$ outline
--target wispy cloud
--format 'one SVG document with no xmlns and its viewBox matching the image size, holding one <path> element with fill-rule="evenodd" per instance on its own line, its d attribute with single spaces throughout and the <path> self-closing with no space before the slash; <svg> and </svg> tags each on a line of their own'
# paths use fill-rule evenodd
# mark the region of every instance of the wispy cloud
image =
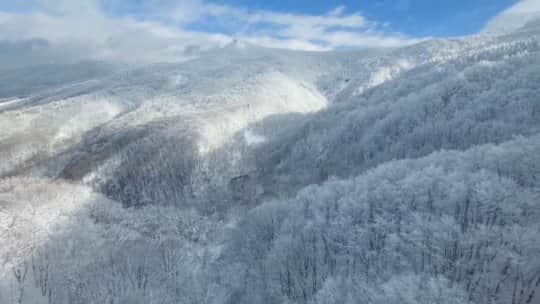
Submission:
<svg viewBox="0 0 540 304">
<path fill-rule="evenodd" d="M 397 46 L 415 41 L 397 33 L 389 32 L 375 22 L 368 20 L 359 12 L 347 13 L 345 7 L 338 7 L 322 15 L 292 14 L 261 10 L 250 10 L 245 8 L 214 4 L 201 0 L 172 1 L 168 0 L 149 0 L 135 6 L 132 2 L 116 0 L 105 1 L 101 0 L 74 1 L 70 0 L 13 0 L 29 2 L 31 9 L 23 12 L 0 13 L 0 40 L 14 42 L 25 42 L 36 39 L 46 42 L 49 47 L 61 50 L 62 58 L 55 58 L 51 60 L 67 60 L 96 59 L 140 62 L 173 61 L 184 59 L 193 50 L 211 48 L 225 44 L 233 39 L 238 39 L 268 47 L 309 50 L 326 50 L 339 48 Z"/>
<path fill-rule="evenodd" d="M 236 33 L 237 38 L 253 41 L 268 47 L 281 47 L 288 42 L 297 42 L 289 45 L 304 46 L 308 49 L 332 49 L 344 47 L 386 47 L 402 45 L 416 41 L 400 34 L 384 30 L 382 25 L 366 19 L 360 12 L 346 13 L 345 7 L 339 6 L 323 15 L 309 15 L 282 13 L 268 11 L 254 10 L 256 11 L 221 5 L 206 4 L 199 10 L 201 18 L 211 17 L 229 20 L 235 26 L 241 30 Z"/>
</svg>

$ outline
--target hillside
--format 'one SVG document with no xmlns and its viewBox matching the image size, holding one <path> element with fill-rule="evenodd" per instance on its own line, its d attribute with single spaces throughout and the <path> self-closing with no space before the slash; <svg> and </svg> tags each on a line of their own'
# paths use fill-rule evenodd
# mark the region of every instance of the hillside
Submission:
<svg viewBox="0 0 540 304">
<path fill-rule="evenodd" d="M 0 303 L 432 303 L 539 303 L 540 267 L 540 23 L 532 22 L 514 31 L 451 39 L 429 40 L 406 47 L 349 51 L 307 52 L 270 49 L 237 42 L 201 53 L 197 58 L 178 63 L 130 66 L 90 62 L 17 68 L 1 76 L 0 91 Z"/>
</svg>

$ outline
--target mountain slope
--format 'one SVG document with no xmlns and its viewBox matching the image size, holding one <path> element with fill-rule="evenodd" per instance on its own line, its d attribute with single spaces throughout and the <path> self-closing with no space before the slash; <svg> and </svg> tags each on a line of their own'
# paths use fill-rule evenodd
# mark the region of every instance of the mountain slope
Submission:
<svg viewBox="0 0 540 304">
<path fill-rule="evenodd" d="M 534 303 L 540 282 L 539 195 L 540 183 L 540 27 L 534 24 L 506 34 L 427 41 L 403 48 L 323 53 L 294 52 L 234 44 L 200 54 L 199 58 L 181 63 L 129 68 L 106 65 L 94 74 L 83 63 L 62 81 L 40 84 L 41 77 L 26 79 L 37 86 L 20 89 L 8 84 L 0 93 L 0 200 L 0 302 L 12 303 L 476 303 Z M 22 72 L 11 77 L 26 77 Z"/>
</svg>

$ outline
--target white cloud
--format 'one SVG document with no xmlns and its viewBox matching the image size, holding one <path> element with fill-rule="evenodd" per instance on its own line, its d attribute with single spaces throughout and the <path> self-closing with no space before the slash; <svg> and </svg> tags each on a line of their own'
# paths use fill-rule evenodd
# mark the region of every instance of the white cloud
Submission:
<svg viewBox="0 0 540 304">
<path fill-rule="evenodd" d="M 502 12 L 494 18 L 490 20 L 482 32 L 495 33 L 515 30 L 525 25 L 533 19 L 540 18 L 540 0 L 522 0 L 506 10 Z"/>
<path fill-rule="evenodd" d="M 279 13 L 267 11 L 252 11 L 220 5 L 206 5 L 203 10 L 203 15 L 224 18 L 235 21 L 233 23 L 244 30 L 236 35 L 243 40 L 254 41 L 269 47 L 277 47 L 298 48 L 312 50 L 323 50 L 344 47 L 388 47 L 402 45 L 418 41 L 396 33 L 388 33 L 381 30 L 379 24 L 369 21 L 359 13 L 346 14 L 344 6 L 339 6 L 323 15 L 308 15 Z"/>
<path fill-rule="evenodd" d="M 137 14 L 125 6 L 127 2 L 118 0 L 90 0 L 84 1 L 62 0 L 30 0 L 33 5 L 32 11 L 17 13 L 0 13 L 0 41 L 19 42 L 23 43 L 34 40 L 45 41 L 54 54 L 56 49 L 62 56 L 51 60 L 77 61 L 83 59 L 94 59 L 135 62 L 177 61 L 187 57 L 189 50 L 210 48 L 226 44 L 233 39 L 238 39 L 268 47 L 309 50 L 326 50 L 345 47 L 371 47 L 403 45 L 415 41 L 395 33 L 388 33 L 379 29 L 379 25 L 368 20 L 359 13 L 346 13 L 345 7 L 340 6 L 322 15 L 291 14 L 260 10 L 253 11 L 242 8 L 208 3 L 202 0 L 149 0 L 142 3 Z M 221 34 L 205 30 L 204 26 L 209 24 L 222 29 L 229 34 Z M 199 31 L 189 30 L 189 25 L 202 24 Z M 121 14 L 112 14 L 103 7 L 116 9 Z"/>
<path fill-rule="evenodd" d="M 329 47 L 321 46 L 321 45 L 304 40 L 300 39 L 276 38 L 269 36 L 265 35 L 259 36 L 253 35 L 248 36 L 243 36 L 238 38 L 242 40 L 249 43 L 255 45 L 272 48 L 289 49 L 295 50 L 316 51 L 328 51 L 333 50 Z"/>
<path fill-rule="evenodd" d="M 48 47 L 52 49 L 49 53 L 57 52 L 62 54 L 62 58 L 53 58 L 52 61 L 62 61 L 67 62 L 88 59 L 135 62 L 176 61 L 187 57 L 186 51 L 191 49 L 195 46 L 199 48 L 209 48 L 227 43 L 231 38 L 218 34 L 193 32 L 151 21 L 141 21 L 129 16 L 121 17 L 111 17 L 101 10 L 100 2 L 96 0 L 86 1 L 67 1 L 37 0 L 36 5 L 37 9 L 30 12 L 5 14 L 0 15 L 0 40 L 25 43 L 34 40 L 42 40 L 47 42 Z"/>
</svg>

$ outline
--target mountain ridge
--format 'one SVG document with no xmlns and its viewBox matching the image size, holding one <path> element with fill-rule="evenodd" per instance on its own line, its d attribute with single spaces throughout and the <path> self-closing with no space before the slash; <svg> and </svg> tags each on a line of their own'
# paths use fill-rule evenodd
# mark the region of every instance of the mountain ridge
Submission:
<svg viewBox="0 0 540 304">
<path fill-rule="evenodd" d="M 540 144 L 540 28 L 535 23 L 504 34 L 432 40 L 401 48 L 335 52 L 297 52 L 234 44 L 201 53 L 199 57 L 184 62 L 131 68 L 105 66 L 104 70 L 89 74 L 83 63 L 70 79 L 39 87 L 40 77 L 36 77 L 36 90 L 19 96 L 17 87 L 0 87 L 0 140 L 0 265 L 0 301 L 27 303 L 201 303 L 342 303 L 362 301 L 369 303 L 532 303 L 540 281 L 538 235 L 540 170 L 537 150 Z M 26 77 L 26 70 L 12 78 Z"/>
</svg>

